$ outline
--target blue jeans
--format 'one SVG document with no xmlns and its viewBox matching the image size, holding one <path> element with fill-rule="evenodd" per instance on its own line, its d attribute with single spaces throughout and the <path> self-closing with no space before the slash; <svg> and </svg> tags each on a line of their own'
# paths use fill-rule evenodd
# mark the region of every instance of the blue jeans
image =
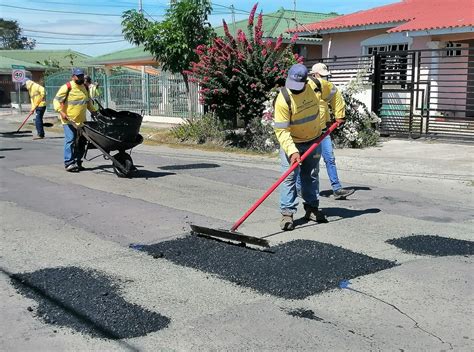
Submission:
<svg viewBox="0 0 474 352">
<path fill-rule="evenodd" d="M 326 165 L 327 172 L 333 191 L 336 191 L 342 188 L 338 177 L 334 154 L 333 150 L 332 141 L 329 135 L 325 138 L 324 138 L 320 145 L 321 149 L 321 153 L 323 158 Z M 296 182 L 297 189 L 299 195 L 301 192 L 301 181 L 298 176 Z"/>
<path fill-rule="evenodd" d="M 84 155 L 86 142 L 84 137 L 78 137 L 78 133 L 76 128 L 69 124 L 63 125 L 64 131 L 64 164 L 66 168 L 69 165 L 77 163 L 80 164 Z"/>
<path fill-rule="evenodd" d="M 336 191 L 342 188 L 338 177 L 335 159 L 331 137 L 329 135 L 321 141 L 322 152 L 322 156 L 326 165 L 327 172 L 333 191 Z"/>
<path fill-rule="evenodd" d="M 46 109 L 46 107 L 37 107 L 35 110 L 36 115 L 35 116 L 35 125 L 38 137 L 44 137 L 45 135 L 43 125 L 43 117 L 45 113 Z"/>
<path fill-rule="evenodd" d="M 319 203 L 319 163 L 321 155 L 321 146 L 318 146 L 303 162 L 301 166 L 299 167 L 284 180 L 280 187 L 280 210 L 283 215 L 288 215 L 296 213 L 298 203 L 297 188 L 296 184 L 297 178 L 301 178 L 301 195 L 305 204 L 318 209 Z M 280 149 L 281 169 L 283 173 L 290 167 L 289 158 L 282 149 Z M 312 146 L 312 142 L 295 144 L 301 155 Z"/>
</svg>

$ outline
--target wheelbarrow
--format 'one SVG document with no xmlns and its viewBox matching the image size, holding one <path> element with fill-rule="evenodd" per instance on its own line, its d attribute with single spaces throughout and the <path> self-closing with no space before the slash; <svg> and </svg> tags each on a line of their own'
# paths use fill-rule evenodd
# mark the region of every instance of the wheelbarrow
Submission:
<svg viewBox="0 0 474 352">
<path fill-rule="evenodd" d="M 136 134 L 133 141 L 129 139 L 125 141 L 114 138 L 99 131 L 99 123 L 96 121 L 87 121 L 81 128 L 81 135 L 87 140 L 86 149 L 86 156 L 89 149 L 97 149 L 103 154 L 104 158 L 112 161 L 114 172 L 118 177 L 127 178 L 131 178 L 136 170 L 131 155 L 125 151 L 130 150 L 143 142 L 143 138 L 140 134 Z M 113 155 L 110 153 L 117 150 L 118 152 Z"/>
</svg>

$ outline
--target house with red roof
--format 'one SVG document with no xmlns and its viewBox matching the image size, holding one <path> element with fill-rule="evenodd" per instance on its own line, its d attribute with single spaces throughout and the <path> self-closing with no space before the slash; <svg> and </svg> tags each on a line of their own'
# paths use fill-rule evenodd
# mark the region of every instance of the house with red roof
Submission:
<svg viewBox="0 0 474 352">
<path fill-rule="evenodd" d="M 364 55 L 371 54 L 376 51 L 409 50 L 440 48 L 453 48 L 453 52 L 459 48 L 469 46 L 469 43 L 474 44 L 474 1 L 470 0 L 403 0 L 395 3 L 321 21 L 290 29 L 289 32 L 295 32 L 302 36 L 308 36 L 321 35 L 323 39 L 323 57 Z"/>
<path fill-rule="evenodd" d="M 335 72 L 342 59 L 350 57 L 357 57 L 359 61 L 351 64 L 355 70 L 360 69 L 360 59 L 367 56 L 380 57 L 384 67 L 377 73 L 377 64 L 372 63 L 370 69 L 376 79 L 372 79 L 372 87 L 368 87 L 365 96 L 365 102 L 371 101 L 373 110 L 380 114 L 391 109 L 397 110 L 385 119 L 402 127 L 408 119 L 412 130 L 412 121 L 418 119 L 419 129 L 439 128 L 474 136 L 474 0 L 401 0 L 394 3 L 317 22 L 298 26 L 289 30 L 290 33 L 297 33 L 301 36 L 322 36 L 322 58 Z"/>
</svg>

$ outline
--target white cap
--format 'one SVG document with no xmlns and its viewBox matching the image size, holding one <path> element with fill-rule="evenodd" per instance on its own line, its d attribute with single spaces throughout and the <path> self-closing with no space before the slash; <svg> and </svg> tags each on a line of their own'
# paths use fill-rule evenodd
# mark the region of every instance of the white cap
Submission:
<svg viewBox="0 0 474 352">
<path fill-rule="evenodd" d="M 331 74 L 327 67 L 324 63 L 318 63 L 314 65 L 313 65 L 311 70 L 310 73 L 311 74 L 318 74 L 323 77 L 328 76 Z"/>
</svg>

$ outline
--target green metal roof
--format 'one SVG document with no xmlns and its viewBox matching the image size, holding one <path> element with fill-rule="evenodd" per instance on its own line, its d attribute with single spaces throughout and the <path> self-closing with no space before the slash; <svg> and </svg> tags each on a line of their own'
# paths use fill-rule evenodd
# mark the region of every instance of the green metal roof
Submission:
<svg viewBox="0 0 474 352">
<path fill-rule="evenodd" d="M 265 14 L 263 14 L 263 29 L 265 38 L 276 38 L 281 34 L 283 34 L 283 38 L 288 39 L 292 37 L 292 34 L 286 33 L 286 30 L 290 29 L 302 24 L 307 24 L 321 21 L 325 19 L 332 18 L 338 16 L 338 13 L 321 13 L 301 11 L 295 11 L 282 8 L 276 12 Z M 235 34 L 239 28 L 240 29 L 247 33 L 248 19 L 235 22 Z M 218 36 L 224 36 L 224 31 L 223 26 L 221 26 L 214 29 Z M 234 27 L 231 21 L 228 25 L 230 33 L 234 35 Z M 317 38 L 298 38 L 301 39 L 316 41 L 321 41 Z M 255 18 L 255 25 L 257 21 Z"/>
<path fill-rule="evenodd" d="M 69 68 L 73 66 L 80 67 L 85 65 L 85 61 L 90 57 L 84 54 L 71 50 L 0 50 L 0 57 L 8 58 L 14 60 L 18 60 L 26 62 L 30 64 L 30 67 L 33 64 L 37 65 L 38 64 L 45 68 L 48 67 L 42 64 L 48 60 L 53 60 L 59 63 L 60 67 Z M 71 63 L 71 56 L 73 59 L 73 65 Z"/>
<path fill-rule="evenodd" d="M 150 53 L 144 50 L 144 48 L 140 46 L 132 48 L 123 50 L 110 53 L 92 58 L 86 61 L 89 64 L 104 64 L 125 63 L 136 60 L 145 59 L 153 59 L 153 55 Z"/>
<path fill-rule="evenodd" d="M 12 65 L 16 65 L 23 66 L 28 70 L 42 71 L 46 69 L 46 67 L 38 64 L 34 64 L 25 61 L 8 58 L 9 57 L 0 56 L 0 71 L 3 72 L 11 72 L 12 68 Z M 0 53 L 1 55 L 1 50 Z"/>
</svg>

